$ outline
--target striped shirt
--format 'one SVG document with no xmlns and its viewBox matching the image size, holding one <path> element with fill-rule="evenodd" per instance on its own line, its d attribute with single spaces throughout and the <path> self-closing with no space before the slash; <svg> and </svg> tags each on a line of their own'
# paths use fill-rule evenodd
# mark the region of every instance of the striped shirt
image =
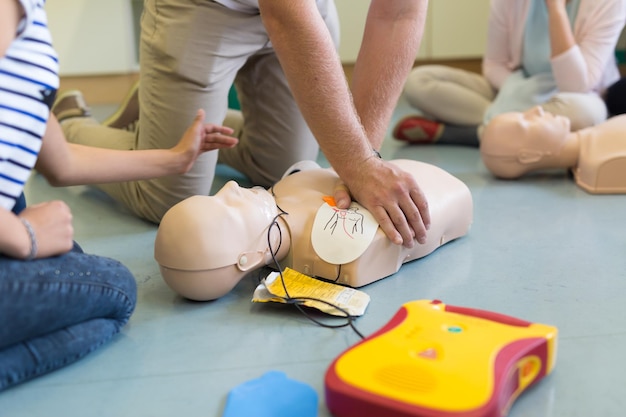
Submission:
<svg viewBox="0 0 626 417">
<path fill-rule="evenodd" d="M 47 18 L 44 8 L 45 0 L 19 0 L 24 10 L 25 14 L 19 24 L 16 37 L 0 60 L 0 206 L 10 211 L 23 190 L 37 159 L 49 114 L 49 110 L 59 85 L 57 56 L 52 46 L 50 33 L 47 27 Z"/>
</svg>

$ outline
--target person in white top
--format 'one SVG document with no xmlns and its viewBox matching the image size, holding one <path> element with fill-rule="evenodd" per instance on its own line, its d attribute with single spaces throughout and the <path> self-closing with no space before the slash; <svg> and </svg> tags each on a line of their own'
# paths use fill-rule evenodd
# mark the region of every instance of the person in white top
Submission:
<svg viewBox="0 0 626 417">
<path fill-rule="evenodd" d="M 222 147 L 235 146 L 237 139 L 229 136 L 231 129 L 203 123 L 205 113 L 198 109 L 193 123 L 171 149 L 136 151 L 109 150 L 67 143 L 56 119 L 50 110 L 59 83 L 57 58 L 47 26 L 44 0 L 0 0 L 0 318 L 0 391 L 72 363 L 109 341 L 128 321 L 136 303 L 136 283 L 132 273 L 121 263 L 109 258 L 85 253 L 73 240 L 74 232 L 71 209 L 64 201 L 56 200 L 30 205 L 22 204 L 24 186 L 34 168 L 54 186 L 144 179 L 187 172 L 201 153 Z"/>
</svg>

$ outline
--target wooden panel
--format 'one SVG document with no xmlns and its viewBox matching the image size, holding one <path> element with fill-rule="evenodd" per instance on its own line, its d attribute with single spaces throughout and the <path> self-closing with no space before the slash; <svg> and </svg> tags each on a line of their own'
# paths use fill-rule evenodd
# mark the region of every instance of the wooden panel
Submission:
<svg viewBox="0 0 626 417">
<path fill-rule="evenodd" d="M 76 89 L 81 91 L 89 105 L 106 104 L 114 104 L 121 103 L 134 82 L 139 79 L 138 73 L 127 73 L 129 74 L 109 75 L 81 76 L 61 76 L 60 91 Z"/>
</svg>

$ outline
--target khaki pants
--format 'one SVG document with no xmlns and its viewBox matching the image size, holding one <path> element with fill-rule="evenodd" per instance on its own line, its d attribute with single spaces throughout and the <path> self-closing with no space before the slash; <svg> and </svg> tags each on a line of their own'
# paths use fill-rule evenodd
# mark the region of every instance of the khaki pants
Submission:
<svg viewBox="0 0 626 417">
<path fill-rule="evenodd" d="M 119 149 L 164 149 L 174 146 L 192 122 L 198 108 L 204 108 L 208 123 L 222 124 L 226 116 L 229 89 L 235 82 L 244 117 L 239 146 L 219 152 L 219 163 L 225 163 L 246 175 L 255 184 L 268 187 L 278 180 L 289 166 L 298 161 L 317 158 L 319 148 L 297 106 L 259 15 L 252 15 L 234 11 L 208 0 L 146 0 L 141 23 L 140 62 L 140 122 L 136 134 L 104 127 L 89 119 L 68 120 L 63 127 L 69 141 L 86 145 Z M 171 206 L 192 195 L 209 195 L 213 181 L 218 152 L 214 151 L 200 157 L 189 173 L 146 181 L 108 184 L 99 187 L 139 216 L 157 223 Z M 338 41 L 338 20 L 333 0 L 317 0 L 318 7 L 337 45 Z"/>
</svg>

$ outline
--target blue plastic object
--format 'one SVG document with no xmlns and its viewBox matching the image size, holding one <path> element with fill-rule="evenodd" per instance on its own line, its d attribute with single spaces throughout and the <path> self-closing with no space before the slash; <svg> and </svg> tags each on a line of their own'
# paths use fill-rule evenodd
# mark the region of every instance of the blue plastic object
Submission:
<svg viewBox="0 0 626 417">
<path fill-rule="evenodd" d="M 305 383 L 290 379 L 281 371 L 271 371 L 266 373 L 259 378 L 248 381 L 232 389 L 228 396 L 223 416 L 224 417 L 317 417 L 318 403 L 318 396 L 314 389 Z"/>
</svg>

